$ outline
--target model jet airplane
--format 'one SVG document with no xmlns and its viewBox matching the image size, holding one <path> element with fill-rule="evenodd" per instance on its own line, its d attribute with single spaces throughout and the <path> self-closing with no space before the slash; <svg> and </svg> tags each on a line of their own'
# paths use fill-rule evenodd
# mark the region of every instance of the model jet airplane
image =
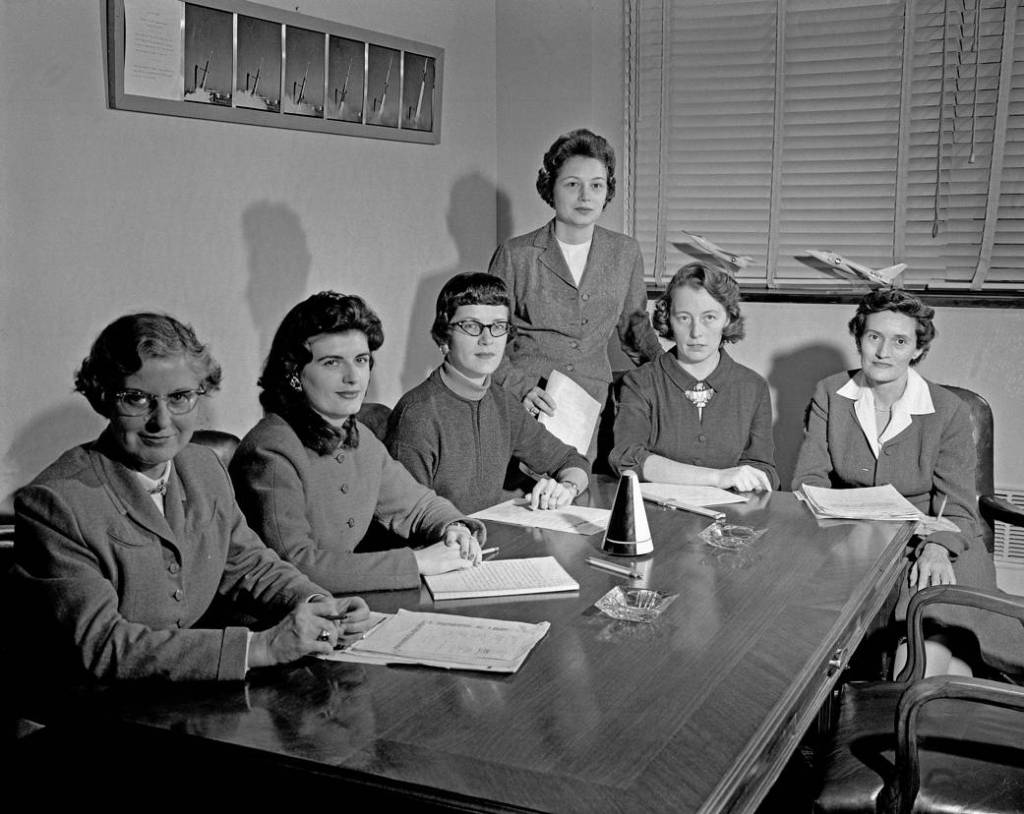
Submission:
<svg viewBox="0 0 1024 814">
<path fill-rule="evenodd" d="M 679 249 L 689 254 L 694 254 L 685 247 L 696 248 L 699 252 L 720 262 L 734 270 L 740 270 L 753 263 L 754 259 L 748 256 L 741 256 L 727 251 L 716 244 L 700 235 L 690 233 L 682 231 L 685 242 L 673 244 Z"/>
<path fill-rule="evenodd" d="M 877 269 L 853 262 L 834 252 L 813 250 L 807 250 L 806 253 L 831 269 L 856 279 L 860 279 L 883 286 L 894 286 L 895 278 L 907 268 L 907 264 L 901 263 L 886 267 Z"/>
</svg>

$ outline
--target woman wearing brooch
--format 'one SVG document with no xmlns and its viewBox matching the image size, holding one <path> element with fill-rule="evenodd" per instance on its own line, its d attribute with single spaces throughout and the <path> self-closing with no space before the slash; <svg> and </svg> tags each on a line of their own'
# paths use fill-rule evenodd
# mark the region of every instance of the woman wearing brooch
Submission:
<svg viewBox="0 0 1024 814">
<path fill-rule="evenodd" d="M 624 376 L 614 430 L 615 445 L 608 460 L 616 473 L 634 469 L 646 481 L 710 486 L 741 491 L 768 491 L 779 487 L 779 479 L 775 467 L 770 394 L 766 380 L 751 370 L 735 362 L 724 350 L 724 343 L 740 341 L 744 334 L 744 321 L 740 311 L 738 283 L 724 271 L 696 262 L 680 268 L 657 303 L 653 320 L 655 328 L 662 336 L 676 340 L 675 346 L 647 364 Z"/>
</svg>

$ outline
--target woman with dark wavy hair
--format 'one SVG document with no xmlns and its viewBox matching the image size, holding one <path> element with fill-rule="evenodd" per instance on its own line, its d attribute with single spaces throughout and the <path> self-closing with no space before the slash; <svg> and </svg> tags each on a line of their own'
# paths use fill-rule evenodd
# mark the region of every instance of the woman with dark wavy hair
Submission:
<svg viewBox="0 0 1024 814">
<path fill-rule="evenodd" d="M 380 440 L 356 419 L 368 386 L 374 353 L 384 341 L 380 320 L 360 297 L 328 291 L 316 293 L 290 310 L 277 330 L 259 383 L 266 416 L 244 437 L 229 466 L 240 504 L 251 524 L 271 547 L 332 592 L 416 587 L 422 574 L 435 574 L 477 565 L 485 530 L 481 522 L 465 517 L 449 502 L 418 483 L 403 466 L 391 458 Z M 401 538 L 413 538 L 421 547 L 357 552 L 374 519 Z"/>
<path fill-rule="evenodd" d="M 518 331 L 494 380 L 512 392 L 534 417 L 541 412 L 552 415 L 558 407 L 544 388 L 548 377 L 556 369 L 575 381 L 604 406 L 612 377 L 606 346 L 615 332 L 623 350 L 636 365 L 660 355 L 662 348 L 648 318 L 643 263 L 639 245 L 630 237 L 595 225 L 615 193 L 615 152 L 604 138 L 582 128 L 559 137 L 546 152 L 535 184 L 541 197 L 555 212 L 552 220 L 536 231 L 510 239 L 497 248 L 488 271 L 504 279 L 512 300 L 512 321 Z M 593 440 L 588 458 L 595 458 L 596 448 Z"/>
<path fill-rule="evenodd" d="M 361 633 L 368 624 L 368 608 L 359 597 L 336 599 L 268 549 L 247 526 L 233 496 L 227 473 L 212 451 L 189 443 L 197 423 L 200 401 L 218 388 L 222 370 L 190 327 L 167 315 L 139 312 L 119 318 L 102 330 L 76 376 L 75 387 L 109 423 L 98 440 L 69 450 L 17 495 L 15 583 L 25 602 L 27 664 L 46 663 L 52 675 L 120 679 L 241 680 L 250 668 L 288 662 L 313 653 L 329 653 L 338 640 Z M 209 612 L 219 603 L 241 604 L 246 615 L 262 611 L 271 627 L 255 632 L 240 625 L 211 628 Z"/>
<path fill-rule="evenodd" d="M 902 624 L 911 594 L 931 584 L 962 584 L 996 590 L 994 563 L 981 538 L 975 487 L 976 454 L 968 407 L 952 392 L 923 378 L 915 368 L 925 357 L 936 334 L 933 309 L 905 291 L 881 289 L 864 296 L 848 326 L 860 357 L 860 369 L 836 374 L 818 383 L 808 409 L 806 430 L 792 483 L 794 491 L 805 485 L 840 488 L 891 484 L 925 515 L 942 515 L 955 529 L 922 530 L 908 545 L 908 579 L 902 582 L 894 619 Z M 1024 631 L 1018 622 L 993 614 L 983 614 L 964 608 L 942 606 L 927 610 L 926 674 L 933 675 L 949 673 L 969 675 L 982 662 L 1002 670 L 1019 671 L 1024 663 Z M 903 667 L 906 645 L 897 650 L 894 674 Z"/>
<path fill-rule="evenodd" d="M 688 264 L 678 271 L 656 304 L 653 322 L 660 335 L 675 340 L 676 345 L 653 361 L 624 377 L 614 431 L 615 445 L 608 459 L 615 471 L 635 470 L 643 480 L 693 485 L 706 485 L 741 491 L 769 491 L 778 487 L 779 480 L 775 466 L 771 402 L 767 382 L 752 370 L 733 361 L 723 347 L 744 337 L 744 320 L 740 308 L 739 285 L 727 272 L 698 262 Z"/>
</svg>

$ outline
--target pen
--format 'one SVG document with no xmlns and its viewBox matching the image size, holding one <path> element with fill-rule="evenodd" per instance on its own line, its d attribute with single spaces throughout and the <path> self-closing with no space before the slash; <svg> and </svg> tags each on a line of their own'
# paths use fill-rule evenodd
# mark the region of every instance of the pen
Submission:
<svg viewBox="0 0 1024 814">
<path fill-rule="evenodd" d="M 493 554 L 499 553 L 499 547 L 495 546 L 495 547 L 486 548 L 481 551 L 481 556 L 487 556 Z"/>
<path fill-rule="evenodd" d="M 594 557 L 587 557 L 586 562 L 592 566 L 625 576 L 636 578 L 640 576 L 632 565 L 630 566 L 621 565 L 598 558 Z"/>
<path fill-rule="evenodd" d="M 664 507 L 676 510 L 681 510 L 700 515 L 709 517 L 717 521 L 723 521 L 727 518 L 723 512 L 699 506 L 694 506 L 671 499 L 662 500 L 650 499 L 655 503 Z"/>
<path fill-rule="evenodd" d="M 945 494 L 942 501 L 938 512 L 937 519 L 941 520 L 948 498 L 948 494 Z"/>
</svg>

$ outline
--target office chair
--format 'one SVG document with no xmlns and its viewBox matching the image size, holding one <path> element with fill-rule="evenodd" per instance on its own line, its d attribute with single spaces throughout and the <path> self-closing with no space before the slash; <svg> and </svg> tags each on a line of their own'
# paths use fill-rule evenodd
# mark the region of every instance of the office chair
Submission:
<svg viewBox="0 0 1024 814">
<path fill-rule="evenodd" d="M 866 812 L 1024 812 L 1024 702 L 1024 688 L 988 679 L 941 676 L 923 679 L 924 646 L 921 631 L 922 610 L 926 605 L 941 602 L 970 606 L 1024 620 L 1024 599 L 961 586 L 933 586 L 914 595 L 908 609 L 908 663 L 896 681 L 851 682 L 841 686 L 837 722 L 823 757 L 824 778 L 813 809 L 820 814 Z M 1024 512 L 994 495 L 993 456 L 993 416 L 988 402 L 968 389 L 947 386 L 968 405 L 977 454 L 976 489 L 984 543 L 991 553 L 994 549 L 994 520 L 1024 527 Z"/>
<path fill-rule="evenodd" d="M 224 431 L 209 429 L 201 429 L 194 432 L 192 436 L 192 442 L 208 447 L 215 452 L 225 468 L 229 465 L 232 457 L 240 442 L 239 438 L 232 434 Z"/>
<path fill-rule="evenodd" d="M 839 719 L 827 754 L 823 755 L 826 766 L 823 783 L 814 805 L 815 812 L 922 814 L 956 812 L 1020 814 L 1024 803 L 1024 687 L 983 678 L 951 676 L 924 677 L 923 609 L 929 604 L 943 603 L 964 605 L 1010 616 L 1024 622 L 1024 599 L 961 586 L 945 585 L 926 588 L 914 595 L 908 607 L 908 664 L 895 682 L 857 682 L 844 686 Z"/>
<path fill-rule="evenodd" d="M 387 433 L 389 417 L 392 411 L 390 407 L 383 404 L 372 402 L 364 402 L 356 416 L 357 420 L 369 428 L 379 440 L 385 441 Z"/>
</svg>

